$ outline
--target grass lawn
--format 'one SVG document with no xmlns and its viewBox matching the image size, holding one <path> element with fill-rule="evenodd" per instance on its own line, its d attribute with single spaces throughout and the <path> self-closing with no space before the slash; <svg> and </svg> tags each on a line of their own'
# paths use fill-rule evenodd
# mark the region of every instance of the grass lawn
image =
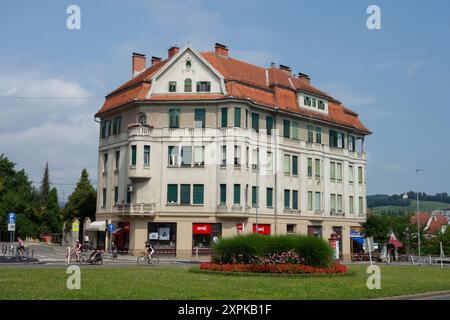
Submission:
<svg viewBox="0 0 450 320">
<path fill-rule="evenodd" d="M 316 278 L 312 277 L 244 276 L 205 274 L 188 272 L 189 267 L 185 266 L 136 267 L 124 268 L 81 267 L 81 290 L 67 290 L 66 285 L 67 274 L 65 268 L 0 268 L 0 299 L 363 299 L 444 290 L 450 290 L 450 269 L 444 269 L 425 267 L 381 266 L 381 290 L 370 290 L 366 288 L 366 266 L 354 265 L 349 268 L 357 274 L 353 276 Z"/>
</svg>

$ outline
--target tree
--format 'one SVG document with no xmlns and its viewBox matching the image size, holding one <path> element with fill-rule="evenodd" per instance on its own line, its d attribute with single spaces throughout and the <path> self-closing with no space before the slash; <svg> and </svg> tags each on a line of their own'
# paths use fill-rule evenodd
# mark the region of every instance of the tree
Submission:
<svg viewBox="0 0 450 320">
<path fill-rule="evenodd" d="M 47 233 L 58 233 L 61 231 L 62 223 L 61 211 L 58 202 L 58 196 L 56 188 L 52 188 L 49 193 L 47 205 L 43 210 L 42 215 L 42 232 Z"/>
<path fill-rule="evenodd" d="M 81 220 L 87 217 L 91 218 L 93 220 L 95 219 L 96 205 L 96 192 L 89 179 L 88 173 L 86 169 L 83 169 L 80 178 L 74 191 L 69 197 L 68 202 L 64 209 L 64 218 L 66 221 L 75 218 L 75 217 Z"/>
<path fill-rule="evenodd" d="M 40 202 L 42 207 L 47 207 L 48 205 L 50 189 L 49 172 L 48 166 L 48 162 L 47 161 L 45 168 L 43 177 L 41 182 L 40 193 Z"/>
</svg>

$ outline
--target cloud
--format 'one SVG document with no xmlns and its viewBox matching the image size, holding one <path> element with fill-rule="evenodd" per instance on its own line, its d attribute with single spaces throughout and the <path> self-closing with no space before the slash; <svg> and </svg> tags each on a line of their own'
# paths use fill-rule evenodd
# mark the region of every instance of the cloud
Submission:
<svg viewBox="0 0 450 320">
<path fill-rule="evenodd" d="M 406 66 L 405 75 L 409 76 L 413 76 L 417 73 L 418 69 L 425 65 L 426 64 L 424 61 L 418 60 L 416 60 L 411 62 Z"/>
<path fill-rule="evenodd" d="M 355 91 L 355 90 L 343 85 L 335 83 L 329 83 L 323 85 L 324 90 L 329 93 L 334 97 L 345 105 L 349 107 L 356 106 L 354 107 L 363 106 L 367 106 L 376 104 L 376 99 L 372 96 L 367 94 L 363 94 Z"/>
<path fill-rule="evenodd" d="M 427 64 L 424 60 L 417 59 L 411 61 L 407 61 L 398 59 L 399 60 L 392 60 L 380 61 L 373 64 L 371 68 L 378 71 L 391 71 L 396 69 L 405 75 L 409 77 L 416 75 L 420 68 Z"/>
</svg>

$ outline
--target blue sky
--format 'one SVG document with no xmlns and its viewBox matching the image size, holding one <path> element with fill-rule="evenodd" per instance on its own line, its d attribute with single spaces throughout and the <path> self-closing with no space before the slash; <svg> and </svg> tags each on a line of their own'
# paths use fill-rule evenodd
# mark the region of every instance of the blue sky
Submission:
<svg viewBox="0 0 450 320">
<path fill-rule="evenodd" d="M 182 46 L 189 41 L 199 51 L 212 50 L 215 41 L 227 44 L 233 57 L 267 67 L 273 61 L 293 67 L 293 71 L 310 74 L 314 85 L 328 92 L 358 113 L 364 124 L 374 132 L 366 141 L 368 165 L 367 175 L 368 193 L 396 193 L 416 189 L 415 168 L 423 168 L 419 181 L 420 190 L 429 193 L 450 191 L 450 150 L 449 146 L 450 110 L 450 1 L 365 1 L 361 0 L 343 1 L 155 1 L 146 0 L 126 1 L 3 1 L 0 7 L 0 150 L 28 172 L 33 181 L 40 181 L 45 161 L 49 161 L 52 181 L 56 183 L 75 183 L 83 166 L 89 170 L 92 180 L 96 183 L 98 129 L 93 117 L 106 94 L 130 78 L 131 52 L 136 51 L 165 58 L 169 46 L 175 44 Z M 367 8 L 371 3 L 381 7 L 382 30 L 368 30 L 366 26 Z M 66 25 L 66 9 L 71 3 L 81 7 L 81 30 L 67 30 Z M 59 186 L 61 196 L 70 193 L 72 186 Z M 82 99 L 66 99 L 69 97 L 90 97 Z"/>
</svg>

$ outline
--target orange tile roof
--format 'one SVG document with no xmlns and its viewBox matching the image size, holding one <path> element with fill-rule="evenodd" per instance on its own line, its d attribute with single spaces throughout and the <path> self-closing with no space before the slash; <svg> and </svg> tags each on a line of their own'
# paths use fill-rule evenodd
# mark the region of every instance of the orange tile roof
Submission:
<svg viewBox="0 0 450 320">
<path fill-rule="evenodd" d="M 435 214 L 435 216 L 432 220 L 430 224 L 429 229 L 425 232 L 432 235 L 437 233 L 441 230 L 442 226 L 447 225 L 449 221 L 447 217 L 441 214 Z M 419 223 L 421 227 L 425 227 L 428 222 L 431 216 L 431 213 L 424 212 L 420 212 L 422 213 L 419 213 Z M 410 223 L 415 224 L 417 224 L 417 214 L 413 214 L 410 219 Z"/>
<path fill-rule="evenodd" d="M 150 87 L 152 76 L 169 61 L 163 60 L 148 68 L 140 74 L 107 95 L 103 105 L 96 115 L 97 116 L 133 101 L 154 100 L 213 100 L 229 98 L 235 98 L 252 101 L 256 104 L 300 114 L 304 116 L 350 127 L 368 135 L 370 132 L 360 121 L 357 114 L 347 108 L 328 94 L 312 86 L 306 79 L 293 76 L 290 72 L 273 67 L 267 69 L 232 58 L 219 55 L 214 52 L 202 52 L 202 56 L 224 77 L 227 91 L 227 96 L 219 94 L 179 94 L 153 95 L 148 99 L 144 98 Z M 298 107 L 297 91 L 302 91 L 324 97 L 328 100 L 329 109 L 327 114 Z"/>
</svg>

